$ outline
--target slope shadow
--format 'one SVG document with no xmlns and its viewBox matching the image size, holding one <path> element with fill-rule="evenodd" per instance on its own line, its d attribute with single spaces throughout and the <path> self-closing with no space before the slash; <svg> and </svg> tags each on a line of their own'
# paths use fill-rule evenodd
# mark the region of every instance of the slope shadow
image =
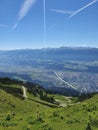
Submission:
<svg viewBox="0 0 98 130">
<path fill-rule="evenodd" d="M 29 98 L 27 99 L 30 100 L 34 102 L 39 103 L 46 106 L 53 108 L 59 107 L 56 105 L 52 104 L 48 104 L 44 102 L 39 101 Z"/>
<path fill-rule="evenodd" d="M 0 89 L 5 91 L 5 92 L 10 94 L 14 96 L 15 97 L 22 99 L 24 99 L 23 94 L 23 92 L 21 88 L 14 88 L 7 85 L 4 86 L 0 85 Z"/>
</svg>

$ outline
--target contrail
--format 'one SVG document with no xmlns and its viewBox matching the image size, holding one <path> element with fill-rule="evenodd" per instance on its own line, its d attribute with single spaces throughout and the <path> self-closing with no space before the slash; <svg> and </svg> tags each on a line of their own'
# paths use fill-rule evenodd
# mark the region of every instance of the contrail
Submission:
<svg viewBox="0 0 98 130">
<path fill-rule="evenodd" d="M 44 26 L 43 24 L 44 30 L 44 64 L 45 62 L 44 66 L 46 66 L 46 2 L 47 1 L 43 0 L 43 13 L 44 17 L 43 15 L 44 19 L 44 24 L 43 22 Z"/>
<path fill-rule="evenodd" d="M 76 11 L 71 15 L 70 16 L 69 18 L 71 18 L 83 10 L 92 5 L 96 3 L 97 1 L 98 3 L 98 0 L 93 0 L 93 1 L 89 3 L 83 7 Z"/>
<path fill-rule="evenodd" d="M 17 28 L 18 24 L 18 22 L 15 24 L 14 25 L 11 30 L 13 30 Z"/>
<path fill-rule="evenodd" d="M 74 13 L 74 11 L 64 10 L 51 9 L 49 9 L 50 11 L 63 14 L 69 14 L 70 15 Z"/>
<path fill-rule="evenodd" d="M 21 20 L 25 17 L 32 6 L 35 2 L 37 0 L 25 0 L 25 1 L 22 6 L 19 12 L 19 16 L 18 14 L 19 18 L 17 19 Z"/>
<path fill-rule="evenodd" d="M 29 11 L 36 1 L 37 0 L 25 0 L 23 4 L 22 5 L 21 9 L 19 10 L 18 17 L 17 21 L 12 28 L 12 30 L 16 29 L 16 28 L 21 20 L 26 16 Z"/>
<path fill-rule="evenodd" d="M 43 9 L 44 21 L 44 46 L 46 43 L 46 8 L 45 4 L 46 4 L 45 0 L 43 0 Z"/>
</svg>

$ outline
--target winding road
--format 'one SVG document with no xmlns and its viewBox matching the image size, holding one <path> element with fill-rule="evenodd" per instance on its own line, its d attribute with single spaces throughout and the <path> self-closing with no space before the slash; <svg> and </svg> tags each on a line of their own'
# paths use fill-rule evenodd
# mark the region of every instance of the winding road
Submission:
<svg viewBox="0 0 98 130">
<path fill-rule="evenodd" d="M 23 96 L 24 98 L 28 98 L 28 97 L 26 93 L 26 89 L 23 85 L 22 87 L 23 91 Z"/>
</svg>

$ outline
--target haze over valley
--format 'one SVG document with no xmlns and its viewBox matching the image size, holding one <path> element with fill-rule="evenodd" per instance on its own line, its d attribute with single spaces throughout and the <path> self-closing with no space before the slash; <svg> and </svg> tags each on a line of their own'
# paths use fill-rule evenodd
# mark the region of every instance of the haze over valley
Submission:
<svg viewBox="0 0 98 130">
<path fill-rule="evenodd" d="M 0 77 L 9 77 L 14 78 L 20 80 L 33 82 L 38 83 L 48 90 L 52 90 L 53 92 L 57 92 L 66 95 L 75 95 L 83 93 L 88 93 L 97 92 L 98 90 L 98 80 L 97 82 L 98 76 L 98 50 L 97 48 L 77 47 L 62 47 L 58 48 L 47 48 L 46 51 L 46 55 L 44 49 L 30 49 L 18 50 L 4 51 L 0 51 L 0 56 L 1 54 L 0 61 L 1 61 L 0 65 L 0 69 L 1 73 L 0 72 Z"/>
</svg>

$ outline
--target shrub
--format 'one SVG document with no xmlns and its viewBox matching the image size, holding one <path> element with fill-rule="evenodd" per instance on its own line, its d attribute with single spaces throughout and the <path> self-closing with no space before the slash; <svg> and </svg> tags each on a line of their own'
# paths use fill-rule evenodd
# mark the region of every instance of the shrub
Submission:
<svg viewBox="0 0 98 130">
<path fill-rule="evenodd" d="M 55 117 L 59 117 L 59 113 L 60 112 L 56 111 L 54 112 L 53 113 L 54 118 Z"/>
<path fill-rule="evenodd" d="M 40 116 L 36 119 L 36 120 L 40 122 L 44 122 L 43 118 Z"/>
<path fill-rule="evenodd" d="M 9 114 L 8 114 L 5 119 L 6 121 L 10 121 L 12 118 L 13 117 Z"/>
<path fill-rule="evenodd" d="M 87 130 L 92 130 L 90 123 L 88 122 L 86 129 Z"/>
</svg>

